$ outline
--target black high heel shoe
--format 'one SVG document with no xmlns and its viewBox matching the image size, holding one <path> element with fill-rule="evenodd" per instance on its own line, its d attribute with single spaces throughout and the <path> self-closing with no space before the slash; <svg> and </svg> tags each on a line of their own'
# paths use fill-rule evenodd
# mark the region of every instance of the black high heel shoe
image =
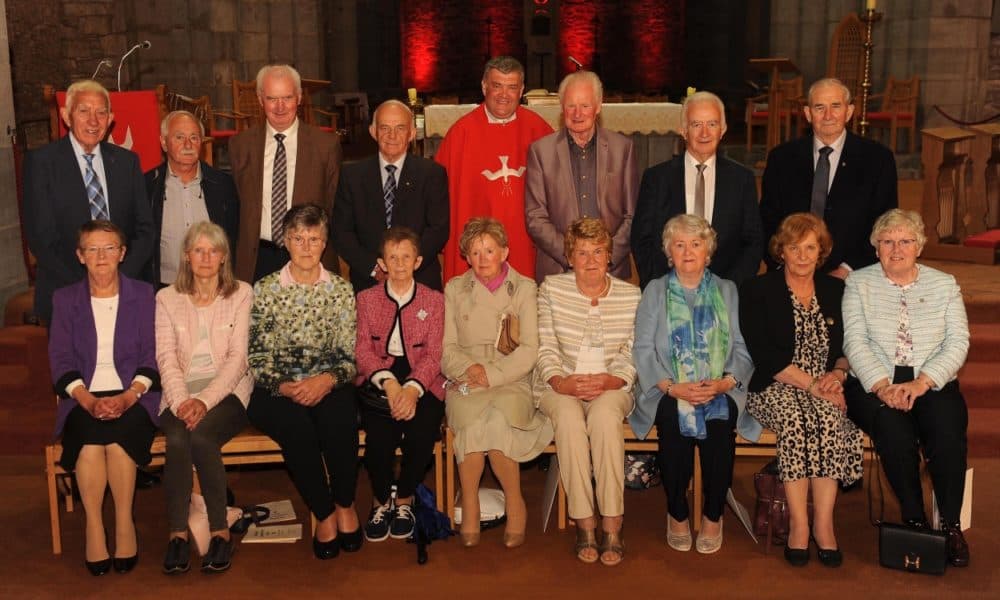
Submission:
<svg viewBox="0 0 1000 600">
<path fill-rule="evenodd" d="M 85 565 L 92 576 L 101 576 L 106 574 L 111 570 L 112 564 L 112 559 L 109 557 L 99 561 L 90 562 L 92 561 L 85 561 Z"/>
<path fill-rule="evenodd" d="M 115 571 L 121 574 L 125 574 L 134 569 L 138 561 L 138 553 L 130 557 L 120 558 L 115 557 L 113 560 L 113 566 Z"/>
<path fill-rule="evenodd" d="M 338 556 L 341 548 L 341 543 L 339 536 L 331 540 L 323 542 L 314 537 L 313 540 L 313 549 L 315 557 L 321 560 L 327 560 L 335 558 Z"/>
<path fill-rule="evenodd" d="M 808 546 L 804 549 L 799 549 L 791 548 L 786 544 L 784 548 L 784 559 L 791 565 L 797 567 L 802 567 L 808 564 L 810 558 L 810 554 Z"/>
<path fill-rule="evenodd" d="M 817 546 L 817 553 L 820 563 L 824 566 L 832 568 L 840 567 L 843 561 L 843 556 L 840 549 L 822 549 Z"/>
</svg>

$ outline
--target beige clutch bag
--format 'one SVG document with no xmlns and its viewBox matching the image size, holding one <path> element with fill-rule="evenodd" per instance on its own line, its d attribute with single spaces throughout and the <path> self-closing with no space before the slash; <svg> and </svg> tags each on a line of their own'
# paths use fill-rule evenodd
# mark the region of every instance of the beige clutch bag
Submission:
<svg viewBox="0 0 1000 600">
<path fill-rule="evenodd" d="M 509 355 L 519 346 L 520 336 L 518 315 L 513 314 L 505 314 L 501 320 L 500 328 L 496 345 L 498 351 L 505 355 Z"/>
</svg>

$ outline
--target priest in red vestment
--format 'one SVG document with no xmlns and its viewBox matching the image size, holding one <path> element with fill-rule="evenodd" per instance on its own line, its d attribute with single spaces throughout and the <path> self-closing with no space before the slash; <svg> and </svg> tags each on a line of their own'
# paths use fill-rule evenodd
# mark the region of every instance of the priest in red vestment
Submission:
<svg viewBox="0 0 1000 600">
<path fill-rule="evenodd" d="M 474 216 L 492 216 L 503 223 L 509 239 L 509 263 L 521 274 L 533 279 L 535 264 L 535 249 L 526 229 L 524 206 L 524 180 L 528 147 L 536 140 L 553 132 L 552 128 L 536 113 L 520 106 L 524 82 L 524 67 L 513 57 L 501 56 L 490 60 L 486 65 L 482 82 L 484 103 L 460 119 L 450 128 L 434 158 L 447 169 L 450 195 L 450 236 L 444 250 L 444 281 L 464 272 L 468 266 L 458 251 L 458 242 L 465 224 Z"/>
</svg>

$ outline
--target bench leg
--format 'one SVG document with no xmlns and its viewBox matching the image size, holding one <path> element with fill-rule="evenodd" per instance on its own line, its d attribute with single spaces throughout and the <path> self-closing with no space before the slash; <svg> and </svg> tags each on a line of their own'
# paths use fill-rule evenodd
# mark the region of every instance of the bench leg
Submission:
<svg viewBox="0 0 1000 600">
<path fill-rule="evenodd" d="M 444 490 L 446 497 L 446 514 L 454 526 L 456 483 L 455 473 L 456 469 L 453 441 L 453 433 L 451 429 L 447 427 L 445 436 L 446 442 L 445 447 L 447 471 L 447 485 Z"/>
<path fill-rule="evenodd" d="M 56 489 L 56 475 L 55 471 L 56 467 L 53 448 L 50 446 L 46 446 L 46 473 L 49 502 L 50 523 L 52 542 L 52 550 L 54 555 L 61 555 L 61 534 L 59 516 L 59 504 Z"/>
<path fill-rule="evenodd" d="M 435 485 L 436 501 L 436 509 L 443 512 L 444 506 L 444 496 L 446 492 L 443 485 L 443 471 L 444 467 L 442 457 L 442 446 L 441 442 L 435 443 L 433 452 L 434 456 Z"/>
<path fill-rule="evenodd" d="M 567 523 L 567 511 L 568 499 L 560 477 L 558 485 L 558 494 L 557 498 L 558 508 L 558 528 L 562 530 L 566 529 Z"/>
</svg>

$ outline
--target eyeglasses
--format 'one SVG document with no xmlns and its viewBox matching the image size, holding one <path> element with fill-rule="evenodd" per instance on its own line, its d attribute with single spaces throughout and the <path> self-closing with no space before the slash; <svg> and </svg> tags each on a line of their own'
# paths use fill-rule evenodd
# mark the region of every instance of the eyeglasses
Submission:
<svg viewBox="0 0 1000 600">
<path fill-rule="evenodd" d="M 102 254 L 109 255 L 118 253 L 122 247 L 121 245 L 109 245 L 107 246 L 90 246 L 83 249 L 84 254 L 88 256 L 96 256 Z"/>
<path fill-rule="evenodd" d="M 324 244 L 326 240 L 320 237 L 311 237 L 307 238 L 300 235 L 293 235 L 287 238 L 290 243 L 295 246 L 300 247 L 304 246 L 308 243 L 309 246 L 316 247 Z"/>
<path fill-rule="evenodd" d="M 914 247 L 917 240 L 910 238 L 911 239 L 891 240 L 887 239 L 877 240 L 879 247 L 883 249 L 890 250 L 897 247 L 903 250 L 908 250 Z"/>
</svg>

